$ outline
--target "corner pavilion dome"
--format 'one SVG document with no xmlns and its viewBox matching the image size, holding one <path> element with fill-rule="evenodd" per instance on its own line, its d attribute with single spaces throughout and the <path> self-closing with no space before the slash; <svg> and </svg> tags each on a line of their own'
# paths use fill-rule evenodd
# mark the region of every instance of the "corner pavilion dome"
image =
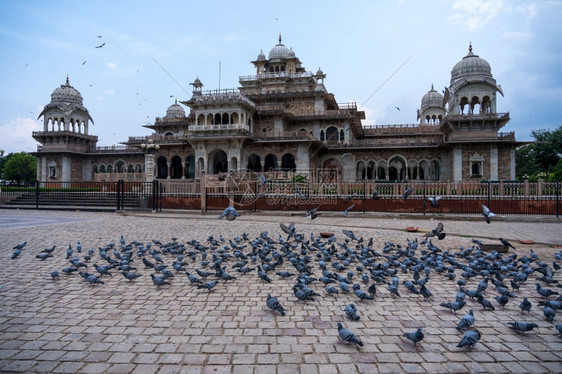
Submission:
<svg viewBox="0 0 562 374">
<path fill-rule="evenodd" d="M 181 118 L 185 117 L 185 111 L 177 102 L 177 98 L 174 104 L 173 104 L 167 109 L 165 118 Z"/>
<path fill-rule="evenodd" d="M 433 85 L 432 84 L 431 89 L 431 90 L 426 93 L 422 98 L 421 103 L 421 108 L 422 110 L 426 108 L 435 107 L 443 108 L 443 99 L 444 99 L 443 95 L 435 90 L 434 89 Z"/>
<path fill-rule="evenodd" d="M 67 75 L 65 84 L 55 89 L 51 95 L 51 103 L 59 103 L 63 102 L 72 103 L 83 105 L 83 99 L 79 91 L 77 90 L 69 84 L 69 79 Z"/>
<path fill-rule="evenodd" d="M 451 79 L 457 79 L 464 76 L 473 75 L 484 75 L 492 77 L 490 64 L 485 60 L 476 55 L 472 51 L 472 44 L 469 47 L 469 53 L 460 61 L 454 66 L 451 72 Z"/>
</svg>

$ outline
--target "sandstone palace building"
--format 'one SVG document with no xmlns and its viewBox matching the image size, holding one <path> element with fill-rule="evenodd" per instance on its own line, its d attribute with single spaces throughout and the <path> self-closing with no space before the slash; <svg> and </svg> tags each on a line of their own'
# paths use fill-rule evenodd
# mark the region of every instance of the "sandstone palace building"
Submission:
<svg viewBox="0 0 562 374">
<path fill-rule="evenodd" d="M 248 170 L 276 175 L 301 174 L 313 181 L 407 180 L 448 181 L 510 180 L 515 178 L 515 149 L 518 145 L 513 132 L 499 132 L 509 120 L 509 113 L 497 113 L 498 93 L 503 95 L 501 87 L 492 76 L 490 63 L 474 54 L 470 45 L 468 54 L 452 67 L 450 84 L 443 94 L 432 88 L 423 95 L 415 124 L 361 126 L 366 114 L 354 103 L 338 103 L 334 95 L 327 90 L 324 83 L 326 76 L 322 70 L 307 71 L 293 50 L 284 46 L 280 35 L 279 41 L 266 55 L 261 51 L 253 62 L 255 74 L 240 76 L 238 89 L 205 91 L 199 78 L 195 79 L 191 98 L 171 104 L 164 117 L 157 117 L 153 124 L 144 125 L 154 131 L 152 135 L 144 137 L 130 137 L 119 146 L 97 147 L 97 136 L 90 133 L 91 118 L 80 93 L 69 81 L 54 90 L 51 99 L 39 116 L 43 118 L 43 131 L 34 132 L 33 136 L 40 144 L 35 154 L 38 160 L 37 173 L 39 181 L 60 181 L 184 179 L 198 179 L 203 173 L 216 174 L 236 170 Z"/>
</svg>

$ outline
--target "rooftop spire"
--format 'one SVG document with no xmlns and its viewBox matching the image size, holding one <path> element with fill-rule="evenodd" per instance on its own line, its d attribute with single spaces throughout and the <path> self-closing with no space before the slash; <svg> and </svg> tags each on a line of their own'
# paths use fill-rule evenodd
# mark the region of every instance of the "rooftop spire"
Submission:
<svg viewBox="0 0 562 374">
<path fill-rule="evenodd" d="M 279 33 L 279 34 L 279 40 L 278 38 L 280 45 L 282 40 L 281 33 Z"/>
<path fill-rule="evenodd" d="M 69 86 L 69 77 L 67 73 L 66 81 L 66 85 Z"/>
<path fill-rule="evenodd" d="M 469 53 L 472 53 L 472 45 L 470 41 L 469 44 Z"/>
</svg>

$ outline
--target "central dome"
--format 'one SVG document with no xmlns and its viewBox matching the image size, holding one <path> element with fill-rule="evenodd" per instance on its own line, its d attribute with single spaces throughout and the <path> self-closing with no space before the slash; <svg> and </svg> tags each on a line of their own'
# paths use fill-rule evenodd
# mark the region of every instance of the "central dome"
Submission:
<svg viewBox="0 0 562 374">
<path fill-rule="evenodd" d="M 291 57 L 292 53 L 294 58 L 294 52 L 293 52 L 283 44 L 281 42 L 281 35 L 279 35 L 279 43 L 269 51 L 269 59 L 283 59 Z"/>
<path fill-rule="evenodd" d="M 69 84 L 69 77 L 66 78 L 66 83 L 55 89 L 51 95 L 51 102 L 65 102 L 74 103 L 78 104 L 83 105 L 83 99 L 79 91 L 77 90 Z"/>
<path fill-rule="evenodd" d="M 489 63 L 485 60 L 476 55 L 472 51 L 472 47 L 470 44 L 468 56 L 466 56 L 454 66 L 451 72 L 451 78 L 454 79 L 466 75 L 487 75 L 491 76 L 491 68 Z"/>
</svg>

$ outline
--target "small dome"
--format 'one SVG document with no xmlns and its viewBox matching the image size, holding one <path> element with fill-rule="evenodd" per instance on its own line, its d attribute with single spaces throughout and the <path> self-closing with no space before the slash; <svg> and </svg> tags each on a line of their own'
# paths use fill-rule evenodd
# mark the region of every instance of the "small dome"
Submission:
<svg viewBox="0 0 562 374">
<path fill-rule="evenodd" d="M 320 67 L 319 67 L 318 71 L 316 73 L 317 76 L 321 76 L 324 75 L 324 74 Z"/>
<path fill-rule="evenodd" d="M 177 103 L 177 98 L 174 104 L 173 104 L 167 109 L 165 118 L 181 118 L 185 117 L 185 110 L 178 104 Z"/>
<path fill-rule="evenodd" d="M 291 50 L 281 43 L 281 35 L 279 35 L 279 43 L 269 51 L 269 59 L 282 59 L 289 58 Z"/>
<path fill-rule="evenodd" d="M 434 89 L 432 84 L 431 90 L 426 93 L 422 98 L 421 103 L 421 108 L 423 109 L 431 107 L 436 107 L 443 108 L 443 99 L 444 99 L 443 95 L 438 92 Z"/>
<path fill-rule="evenodd" d="M 83 106 L 83 99 L 79 91 L 77 90 L 69 84 L 69 79 L 67 75 L 65 84 L 60 86 L 60 87 L 55 89 L 51 95 L 51 103 L 58 102 L 64 102 L 75 103 Z"/>
<path fill-rule="evenodd" d="M 472 44 L 469 47 L 469 53 L 459 62 L 452 68 L 451 75 L 452 79 L 455 79 L 465 75 L 487 75 L 491 76 L 491 68 L 489 63 L 485 60 L 476 55 L 472 51 Z"/>
<path fill-rule="evenodd" d="M 292 48 L 291 46 L 288 56 L 290 58 L 295 58 L 295 53 L 292 49 Z"/>
<path fill-rule="evenodd" d="M 263 50 L 262 49 L 258 55 L 257 60 L 258 61 L 265 61 L 266 58 L 264 52 L 263 54 Z"/>
</svg>

